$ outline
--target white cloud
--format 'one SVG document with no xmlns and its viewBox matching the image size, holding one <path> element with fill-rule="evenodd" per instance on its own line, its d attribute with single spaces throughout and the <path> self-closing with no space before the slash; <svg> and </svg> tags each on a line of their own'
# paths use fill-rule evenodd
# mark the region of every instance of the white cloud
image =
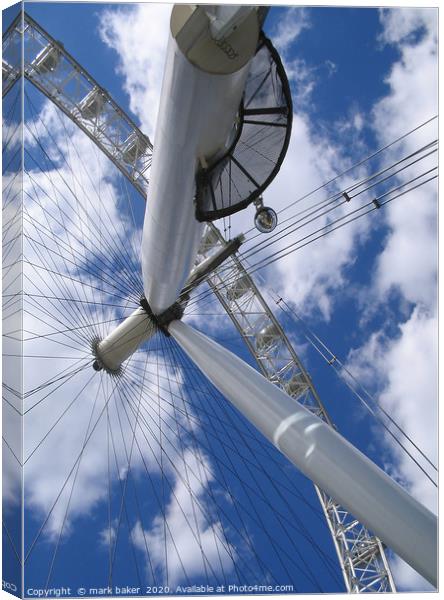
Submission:
<svg viewBox="0 0 444 600">
<path fill-rule="evenodd" d="M 423 452 L 436 464 L 437 460 L 437 429 L 436 425 L 437 405 L 437 320 L 416 308 L 408 321 L 400 327 L 400 337 L 390 344 L 383 357 L 388 380 L 387 386 L 379 399 L 390 414 L 407 431 L 411 431 L 414 425 L 414 439 Z M 436 491 L 425 477 L 418 477 L 418 469 L 398 447 L 397 452 L 398 468 L 403 477 L 408 480 L 413 495 L 432 510 L 436 512 Z"/>
<path fill-rule="evenodd" d="M 106 11 L 101 19 L 99 31 L 102 40 L 118 54 L 118 71 L 124 78 L 124 89 L 128 93 L 130 109 L 139 117 L 142 130 L 153 139 L 158 109 L 168 37 L 171 6 L 166 4 L 138 4 L 133 6 Z"/>
<path fill-rule="evenodd" d="M 304 30 L 310 28 L 311 24 L 307 9 L 298 7 L 293 7 L 285 10 L 284 14 L 282 15 L 278 24 L 273 31 L 272 39 L 273 43 L 280 53 L 286 54 L 290 50 L 292 45 Z"/>
<path fill-rule="evenodd" d="M 414 42 L 413 34 L 417 33 L 421 34 L 424 30 L 427 34 L 432 34 L 434 27 L 436 31 L 437 13 L 437 8 L 405 8 L 399 7 L 395 8 L 390 8 L 380 9 L 380 18 L 383 28 L 379 39 L 386 44 L 396 44 L 401 42 L 405 43 Z"/>
<path fill-rule="evenodd" d="M 285 67 L 287 75 L 293 86 L 292 93 L 293 104 L 295 112 L 299 113 L 310 108 L 314 91 L 318 80 L 317 75 L 317 71 L 314 67 L 310 67 L 304 59 L 300 58 L 293 58 L 285 61 Z"/>
<path fill-rule="evenodd" d="M 437 400 L 437 321 L 417 307 L 407 321 L 399 325 L 396 336 L 389 337 L 381 331 L 373 332 L 364 345 L 350 352 L 347 367 L 359 382 L 378 396 L 380 404 L 408 435 L 409 434 L 422 451 L 436 464 L 437 458 L 436 422 Z M 386 444 L 390 445 L 393 459 L 392 470 L 409 488 L 414 496 L 432 510 L 436 510 L 436 491 L 431 482 L 421 475 L 418 468 L 388 434 L 384 432 Z M 425 467 L 432 477 L 436 474 L 404 437 L 399 436 L 401 441 L 408 449 Z"/>
<path fill-rule="evenodd" d="M 436 12 L 432 10 L 425 11 L 397 9 L 381 13 L 384 35 L 388 40 L 400 41 L 397 46 L 401 53 L 401 58 L 393 67 L 386 81 L 390 88 L 390 93 L 374 106 L 374 128 L 382 145 L 437 114 L 437 63 Z M 397 287 L 408 301 L 415 303 L 421 302 L 432 308 L 435 304 L 437 260 L 436 183 L 432 182 L 387 207 L 387 221 L 390 231 L 385 248 L 379 259 L 376 282 L 380 294 L 384 294 L 393 286 Z M 392 153 L 393 158 L 414 151 L 437 137 L 437 123 L 433 121 L 413 136 L 407 138 Z M 405 182 L 437 165 L 437 154 L 430 157 L 399 176 Z M 420 42 L 416 44 L 404 41 L 407 35 L 424 27 L 424 34 Z"/>
<path fill-rule="evenodd" d="M 163 583 L 171 585 L 192 581 L 194 577 L 207 571 L 214 575 L 220 575 L 224 569 L 230 570 L 235 553 L 234 549 L 226 540 L 220 523 L 215 521 L 207 510 L 208 486 L 213 478 L 209 461 L 202 452 L 187 450 L 178 464 L 183 476 L 177 479 L 164 515 L 156 516 L 149 530 L 144 530 L 139 521 L 131 532 L 134 542 L 141 552 L 146 553 L 146 548 L 149 548 L 151 565 L 145 568 L 161 572 Z"/>
<path fill-rule="evenodd" d="M 389 338 L 380 331 L 372 334 L 365 345 L 350 353 L 347 367 L 357 380 L 379 397 L 379 403 L 430 460 L 437 465 L 437 319 L 423 312 L 417 306 L 408 321 L 400 325 L 396 338 Z M 384 467 L 405 486 L 416 499 L 436 513 L 437 507 L 437 490 L 400 446 L 395 443 L 390 435 L 384 431 L 384 443 L 390 450 L 390 461 Z M 398 557 L 391 562 L 396 583 L 404 589 L 430 590 L 430 585 Z M 391 429 L 410 453 L 422 466 L 435 481 L 436 473 L 420 454 L 394 426 L 387 423 Z"/>
<path fill-rule="evenodd" d="M 113 521 L 106 526 L 103 530 L 99 532 L 99 542 L 102 547 L 107 549 L 112 548 L 115 541 L 117 532 L 118 522 L 115 518 Z"/>
<path fill-rule="evenodd" d="M 306 8 L 293 7 L 285 9 L 278 23 L 271 32 L 271 41 L 281 56 L 292 90 L 293 105 L 296 113 L 308 112 L 313 105 L 313 94 L 317 85 L 323 78 L 331 76 L 337 68 L 333 61 L 329 60 L 317 65 L 310 64 L 292 51 L 292 47 L 303 31 L 312 27 L 309 14 Z"/>
</svg>

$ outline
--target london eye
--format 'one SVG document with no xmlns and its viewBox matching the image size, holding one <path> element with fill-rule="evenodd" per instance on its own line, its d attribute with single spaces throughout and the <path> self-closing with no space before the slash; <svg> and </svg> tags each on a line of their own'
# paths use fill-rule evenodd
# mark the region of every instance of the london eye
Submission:
<svg viewBox="0 0 444 600">
<path fill-rule="evenodd" d="M 390 208 L 429 195 L 414 227 L 436 228 L 437 135 L 435 113 L 410 123 L 379 145 L 364 147 L 326 179 L 300 193 L 287 188 L 278 205 L 272 200 L 283 191 L 278 181 L 297 150 L 303 131 L 291 62 L 273 41 L 273 11 L 260 7 L 177 5 L 157 26 L 166 28 L 159 110 L 154 131 L 145 132 L 132 103 L 109 88 L 69 44 L 39 18 L 39 8 L 12 16 L 3 36 L 3 372 L 4 455 L 3 540 L 10 553 L 5 567 L 13 574 L 24 566 L 23 596 L 70 588 L 68 595 L 156 595 L 219 593 L 396 592 L 395 568 L 415 573 L 424 590 L 437 586 L 436 517 L 421 499 L 436 494 L 436 458 L 370 378 L 345 321 L 333 329 L 349 346 L 320 333 L 309 311 L 288 293 L 294 284 L 299 290 L 335 277 L 348 285 L 338 261 L 365 268 L 345 247 L 324 245 L 347 229 L 358 250 L 374 236 L 381 247 L 388 232 L 377 221 Z M 389 318 L 393 304 L 373 308 L 360 289 L 361 270 L 354 279 L 354 289 L 334 289 L 362 311 L 361 320 Z M 399 301 L 398 311 L 411 315 L 398 330 L 402 332 L 431 311 L 422 297 L 415 306 Z M 334 251 L 326 271 L 316 280 L 316 261 L 303 269 L 291 260 L 307 261 L 314 247 L 313 257 Z M 365 347 L 364 358 L 377 362 L 376 333 Z M 421 263 L 406 266 L 425 290 Z M 414 364 L 398 364 L 399 381 Z M 323 291 L 318 311 L 331 311 Z"/>
</svg>

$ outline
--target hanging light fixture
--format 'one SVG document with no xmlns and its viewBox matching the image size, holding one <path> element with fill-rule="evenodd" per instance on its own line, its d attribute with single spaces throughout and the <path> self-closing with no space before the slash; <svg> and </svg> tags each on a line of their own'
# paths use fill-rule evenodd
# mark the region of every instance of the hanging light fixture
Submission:
<svg viewBox="0 0 444 600">
<path fill-rule="evenodd" d="M 256 207 L 256 212 L 254 220 L 255 227 L 262 233 L 269 233 L 273 231 L 277 225 L 278 221 L 277 214 L 272 208 L 264 206 L 262 196 L 260 196 L 254 203 Z"/>
</svg>

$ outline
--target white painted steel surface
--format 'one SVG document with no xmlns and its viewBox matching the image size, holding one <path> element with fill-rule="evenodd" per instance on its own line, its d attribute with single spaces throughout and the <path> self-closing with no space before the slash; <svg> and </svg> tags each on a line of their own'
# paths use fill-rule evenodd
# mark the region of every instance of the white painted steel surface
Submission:
<svg viewBox="0 0 444 600">
<path fill-rule="evenodd" d="M 118 372 L 123 362 L 130 356 L 146 341 L 154 334 L 156 329 L 144 309 L 141 307 L 137 309 L 96 346 L 96 356 L 105 369 L 114 372 Z"/>
<path fill-rule="evenodd" d="M 174 37 L 170 35 L 156 131 L 148 197 L 144 224 L 142 246 L 142 266 L 145 295 L 153 312 L 158 315 L 175 302 L 187 279 L 195 259 L 202 233 L 203 224 L 196 221 L 194 201 L 195 189 L 195 176 L 199 161 L 203 164 L 222 151 L 230 138 L 248 74 L 249 62 L 234 73 L 214 74 L 204 71 L 190 62 L 179 47 Z M 227 58 L 223 51 L 216 48 L 221 57 L 221 63 L 227 62 Z"/>
<path fill-rule="evenodd" d="M 333 429 L 236 356 L 212 340 L 181 321 L 173 321 L 169 326 L 169 331 L 182 348 L 224 396 L 295 464 L 305 475 L 347 509 L 435 587 L 437 578 L 437 521 L 435 516 L 412 497 L 386 474 Z"/>
</svg>

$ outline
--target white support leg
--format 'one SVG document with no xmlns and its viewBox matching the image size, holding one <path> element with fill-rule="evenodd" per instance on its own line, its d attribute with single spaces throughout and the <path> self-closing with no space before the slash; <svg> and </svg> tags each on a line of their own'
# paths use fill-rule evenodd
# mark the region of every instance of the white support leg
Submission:
<svg viewBox="0 0 444 600">
<path fill-rule="evenodd" d="M 378 467 L 333 429 L 236 356 L 206 336 L 180 321 L 173 321 L 169 326 L 169 331 L 182 348 L 222 394 L 310 479 L 357 518 L 435 587 L 437 580 L 437 521 L 435 516 L 411 496 Z"/>
<path fill-rule="evenodd" d="M 158 119 L 156 127 L 153 157 L 142 241 L 142 267 L 145 295 L 153 312 L 158 315 L 174 303 L 183 287 L 193 265 L 202 233 L 203 224 L 196 221 L 194 203 L 196 170 L 198 166 L 226 152 L 243 93 L 250 62 L 256 50 L 259 31 L 258 15 L 255 7 L 237 7 L 235 13 L 241 11 L 237 17 L 233 12 L 217 14 L 219 26 L 227 19 L 226 43 L 222 44 L 212 37 L 209 17 L 204 6 L 179 5 L 174 7 L 171 20 L 171 33 L 168 48 Z"/>
</svg>

